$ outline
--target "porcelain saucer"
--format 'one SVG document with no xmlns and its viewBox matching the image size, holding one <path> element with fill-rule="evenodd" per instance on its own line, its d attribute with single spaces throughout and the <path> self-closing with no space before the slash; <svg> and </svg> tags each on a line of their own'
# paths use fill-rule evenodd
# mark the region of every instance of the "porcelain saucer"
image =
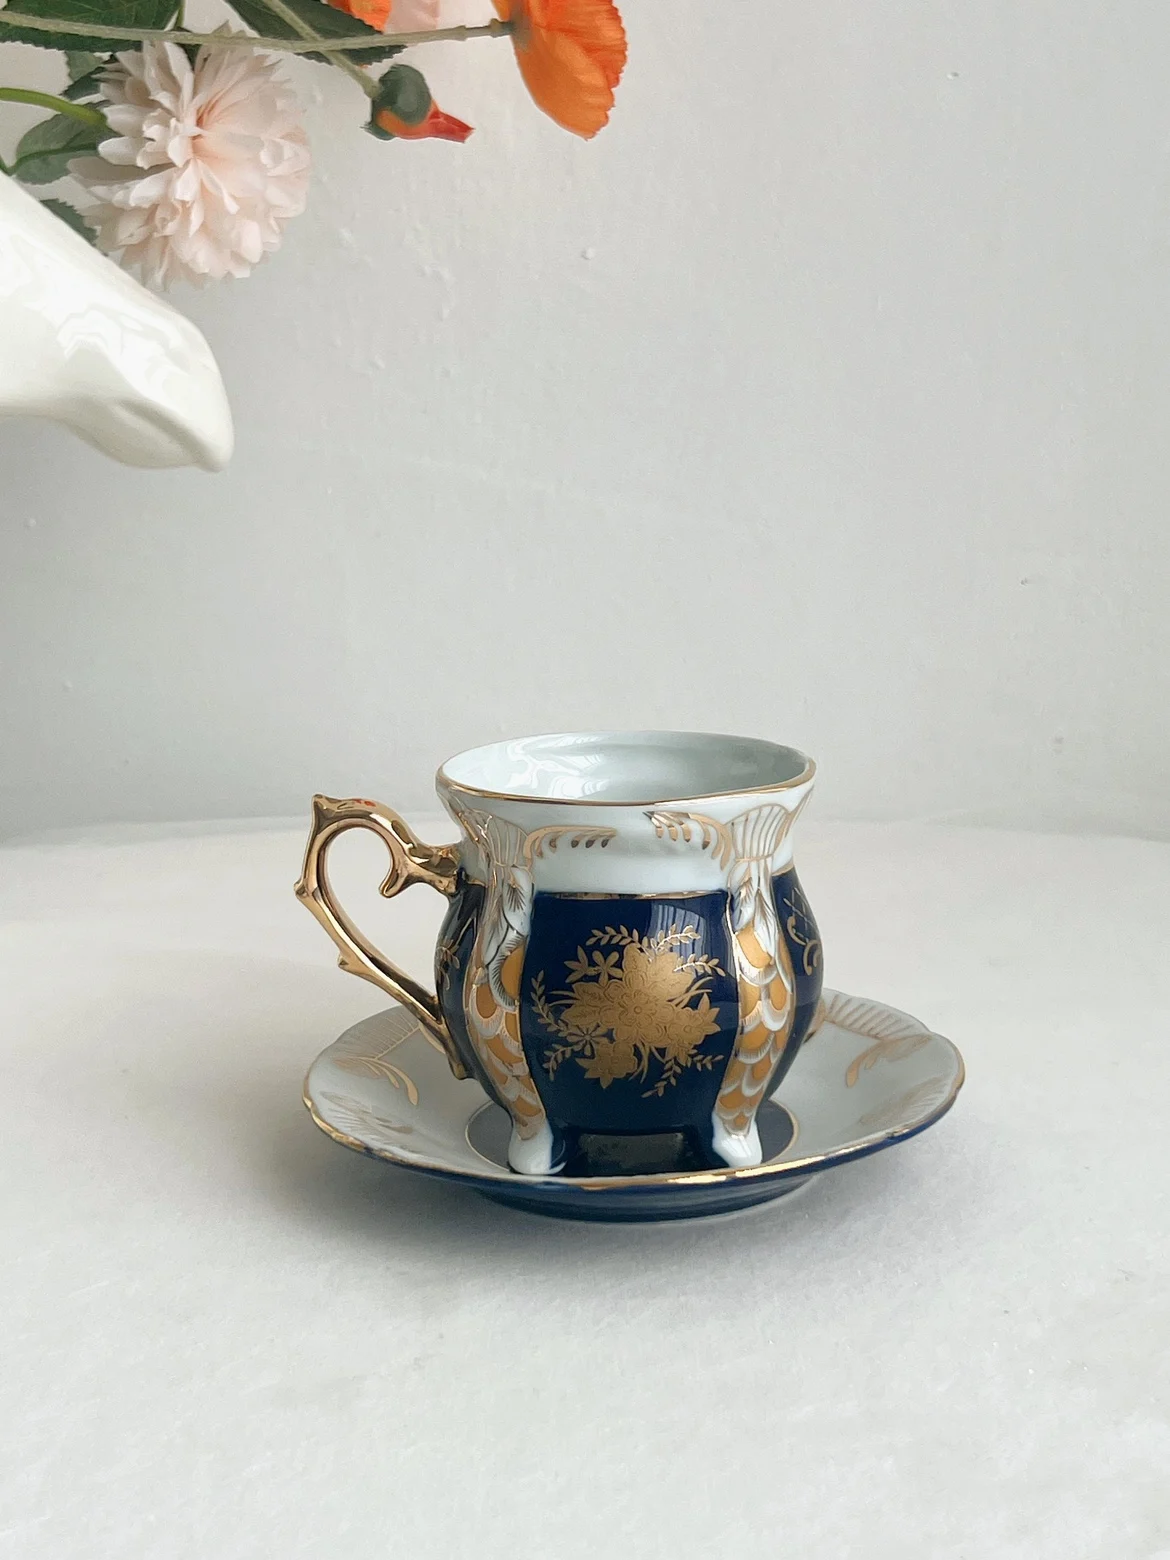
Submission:
<svg viewBox="0 0 1170 1560">
<path fill-rule="evenodd" d="M 766 1102 L 758 1117 L 766 1160 L 756 1168 L 711 1170 L 688 1168 L 678 1139 L 597 1137 L 588 1141 L 587 1158 L 569 1167 L 575 1173 L 543 1178 L 521 1177 L 506 1167 L 509 1118 L 473 1081 L 456 1081 L 434 1044 L 405 1010 L 394 1006 L 351 1027 L 317 1058 L 304 1081 L 304 1103 L 320 1130 L 349 1148 L 416 1172 L 456 1181 L 498 1202 L 541 1214 L 606 1221 L 652 1221 L 726 1213 L 789 1194 L 816 1174 L 902 1142 L 936 1123 L 952 1106 L 965 1077 L 958 1048 L 914 1018 L 876 1001 L 826 991 L 824 1021 L 803 1048 L 774 1098 Z"/>
</svg>

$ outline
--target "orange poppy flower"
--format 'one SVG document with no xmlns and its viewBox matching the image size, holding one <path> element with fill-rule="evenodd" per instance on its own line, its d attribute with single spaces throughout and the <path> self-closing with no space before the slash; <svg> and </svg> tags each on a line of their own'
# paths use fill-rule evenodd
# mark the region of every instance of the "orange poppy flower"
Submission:
<svg viewBox="0 0 1170 1560">
<path fill-rule="evenodd" d="M 498 15 L 513 25 L 513 41 L 522 78 L 537 105 L 561 126 L 585 138 L 593 137 L 607 122 L 628 53 L 623 23 L 613 0 L 493 0 Z"/>
<path fill-rule="evenodd" d="M 385 31 L 394 0 L 327 0 L 331 6 L 353 17 L 378 31 Z"/>
<path fill-rule="evenodd" d="M 439 27 L 439 0 L 328 0 L 329 4 L 379 31 L 385 31 L 392 17 L 395 31 L 402 32 L 423 31 Z"/>
</svg>

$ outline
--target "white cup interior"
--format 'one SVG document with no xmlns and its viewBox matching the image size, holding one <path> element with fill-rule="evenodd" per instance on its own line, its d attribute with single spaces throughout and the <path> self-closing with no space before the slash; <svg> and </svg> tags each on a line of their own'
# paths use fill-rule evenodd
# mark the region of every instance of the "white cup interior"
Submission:
<svg viewBox="0 0 1170 1560">
<path fill-rule="evenodd" d="M 813 766 L 798 750 L 759 739 L 702 733 L 644 731 L 620 733 L 594 732 L 566 733 L 519 738 L 470 749 L 449 760 L 439 771 L 439 779 L 460 789 L 506 797 L 648 805 L 788 786 L 809 778 Z"/>
</svg>

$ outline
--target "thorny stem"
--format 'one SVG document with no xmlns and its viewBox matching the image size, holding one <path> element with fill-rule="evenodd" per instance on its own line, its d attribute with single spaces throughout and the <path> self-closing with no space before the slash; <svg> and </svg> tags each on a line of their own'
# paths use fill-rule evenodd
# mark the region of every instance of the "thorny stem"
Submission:
<svg viewBox="0 0 1170 1560">
<path fill-rule="evenodd" d="M 428 31 L 338 38 L 284 39 L 245 34 L 192 32 L 185 29 L 146 29 L 32 16 L 4 6 L 0 11 L 0 25 L 73 36 L 98 37 L 130 42 L 171 42 L 181 45 L 250 48 L 297 55 L 312 53 L 343 55 L 388 47 L 405 47 L 439 41 L 463 41 L 477 37 L 502 37 L 512 33 L 512 23 L 496 19 L 477 26 L 462 25 Z"/>
<path fill-rule="evenodd" d="M 318 36 L 310 25 L 304 22 L 291 7 L 285 4 L 285 0 L 260 0 L 267 10 L 281 18 L 303 38 L 315 40 Z M 367 77 L 360 66 L 343 55 L 330 62 L 357 82 L 364 92 L 372 99 L 377 95 L 377 85 Z"/>
</svg>

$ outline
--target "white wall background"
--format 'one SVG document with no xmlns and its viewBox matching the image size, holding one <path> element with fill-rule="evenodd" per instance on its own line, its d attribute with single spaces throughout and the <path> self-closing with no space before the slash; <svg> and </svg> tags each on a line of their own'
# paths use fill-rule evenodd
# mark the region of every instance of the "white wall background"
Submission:
<svg viewBox="0 0 1170 1560">
<path fill-rule="evenodd" d="M 467 147 L 383 145 L 359 132 L 364 103 L 348 82 L 302 66 L 318 171 L 309 212 L 251 281 L 180 297 L 217 350 L 235 405 L 239 451 L 227 475 L 130 473 L 41 425 L 0 427 L 0 833 L 92 821 L 301 813 L 312 789 L 379 795 L 406 810 L 430 806 L 429 773 L 453 749 L 500 735 L 579 724 L 676 725 L 757 732 L 803 745 L 822 761 L 821 816 L 931 817 L 1170 836 L 1167 467 L 1170 355 L 1170 15 L 1155 0 L 883 0 L 625 1 L 632 60 L 611 128 L 589 146 L 565 136 L 528 104 L 505 42 L 436 46 L 417 54 L 444 106 L 480 127 Z M 32 50 L 0 52 L 6 81 L 33 80 Z"/>
</svg>

